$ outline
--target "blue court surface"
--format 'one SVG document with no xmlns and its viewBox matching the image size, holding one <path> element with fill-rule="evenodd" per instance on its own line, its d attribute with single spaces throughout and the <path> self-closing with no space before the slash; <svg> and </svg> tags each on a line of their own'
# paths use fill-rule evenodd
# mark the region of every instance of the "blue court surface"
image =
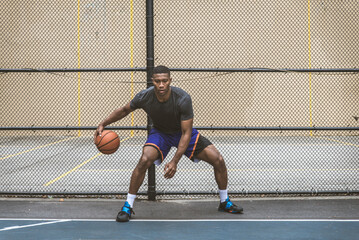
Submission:
<svg viewBox="0 0 359 240">
<path fill-rule="evenodd" d="M 314 197 L 241 198 L 233 199 L 234 202 L 244 207 L 244 214 L 230 214 L 218 211 L 218 199 L 186 200 L 160 200 L 156 201 L 138 200 L 134 206 L 135 214 L 129 223 L 116 223 L 115 218 L 125 200 L 118 199 L 74 199 L 0 198 L 0 240 L 27 239 L 48 239 L 53 240 L 62 239 L 126 239 L 149 239 L 153 240 L 164 239 L 241 239 L 252 240 L 271 239 L 275 240 L 288 239 L 294 239 L 355 240 L 359 239 L 359 196 L 339 196 L 337 197 Z"/>
<path fill-rule="evenodd" d="M 27 220 L 21 219 L 12 220 L 10 219 L 0 220 L 0 238 L 3 239 L 222 239 L 245 239 L 249 240 L 268 239 L 351 239 L 358 239 L 359 233 L 359 220 L 136 220 L 126 223 L 118 223 L 113 220 L 39 220 L 31 219 Z"/>
</svg>

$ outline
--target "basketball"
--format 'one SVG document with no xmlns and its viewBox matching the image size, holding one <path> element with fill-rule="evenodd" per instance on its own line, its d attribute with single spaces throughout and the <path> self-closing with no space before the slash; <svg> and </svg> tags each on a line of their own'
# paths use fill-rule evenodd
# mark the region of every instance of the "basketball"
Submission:
<svg viewBox="0 0 359 240">
<path fill-rule="evenodd" d="M 99 151 L 104 154 L 111 154 L 115 152 L 116 152 L 120 145 L 120 140 L 118 135 L 114 132 L 110 130 L 105 130 L 102 132 L 102 136 L 97 135 L 95 141 L 95 143 Z"/>
</svg>

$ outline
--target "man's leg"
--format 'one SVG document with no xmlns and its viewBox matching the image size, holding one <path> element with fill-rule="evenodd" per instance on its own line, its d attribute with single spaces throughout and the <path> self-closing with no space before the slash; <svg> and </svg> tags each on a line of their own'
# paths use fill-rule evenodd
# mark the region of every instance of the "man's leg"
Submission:
<svg viewBox="0 0 359 240">
<path fill-rule="evenodd" d="M 220 190 L 224 190 L 227 189 L 228 178 L 227 173 L 227 169 L 224 160 L 222 156 L 214 145 L 209 145 L 195 157 L 206 162 L 212 165 L 214 168 L 215 179 Z"/>
<path fill-rule="evenodd" d="M 223 157 L 219 152 L 217 148 L 213 145 L 209 145 L 196 155 L 196 158 L 200 159 L 212 165 L 214 169 L 215 178 L 218 186 L 221 200 L 218 210 L 233 213 L 241 213 L 243 210 L 243 208 L 235 205 L 229 200 L 228 193 L 227 189 L 228 179 L 227 169 Z"/>
<path fill-rule="evenodd" d="M 159 155 L 158 150 L 153 147 L 149 146 L 146 146 L 143 148 L 143 152 L 141 157 L 135 169 L 133 170 L 130 183 L 129 192 L 131 194 L 137 194 L 138 190 L 142 184 L 146 174 L 147 169 L 159 158 Z"/>
<path fill-rule="evenodd" d="M 131 178 L 128 196 L 124 206 L 117 216 L 116 221 L 121 222 L 125 222 L 129 221 L 132 212 L 133 204 L 134 200 L 139 189 L 142 184 L 146 174 L 147 169 L 153 164 L 155 160 L 159 158 L 158 150 L 150 146 L 145 146 L 143 149 L 142 155 L 135 169 L 133 170 Z"/>
</svg>

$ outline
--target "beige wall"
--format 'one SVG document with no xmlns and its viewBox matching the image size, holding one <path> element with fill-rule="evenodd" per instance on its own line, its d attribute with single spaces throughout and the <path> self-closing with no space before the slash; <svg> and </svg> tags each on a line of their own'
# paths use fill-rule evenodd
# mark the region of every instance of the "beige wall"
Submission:
<svg viewBox="0 0 359 240">
<path fill-rule="evenodd" d="M 156 64 L 164 64 L 170 67 L 203 68 L 211 67 L 234 68 L 262 67 L 269 68 L 346 68 L 358 67 L 359 5 L 357 1 L 310 1 L 310 32 L 308 14 L 308 1 L 283 1 L 185 0 L 171 1 L 155 0 L 155 46 Z M 80 17 L 78 22 L 76 1 L 11 1 L 1 2 L 2 31 L 0 64 L 4 68 L 84 68 L 141 67 L 146 65 L 145 1 L 134 1 L 133 26 L 131 22 L 130 1 L 112 1 L 98 0 L 80 1 Z M 173 72 L 174 85 L 184 88 L 192 95 L 195 111 L 195 125 L 232 126 L 310 126 L 311 122 L 316 126 L 358 126 L 353 116 L 358 116 L 359 88 L 358 74 L 316 74 L 282 73 L 238 73 L 226 74 Z M 131 90 L 135 93 L 145 88 L 145 73 L 81 73 L 52 74 L 46 73 L 11 73 L 0 75 L 1 93 L 1 126 L 55 126 L 78 125 L 79 117 L 82 126 L 94 126 L 114 109 L 128 102 L 131 98 Z M 146 125 L 146 116 L 142 111 L 136 111 L 134 125 Z M 117 125 L 131 125 L 131 116 Z"/>
</svg>

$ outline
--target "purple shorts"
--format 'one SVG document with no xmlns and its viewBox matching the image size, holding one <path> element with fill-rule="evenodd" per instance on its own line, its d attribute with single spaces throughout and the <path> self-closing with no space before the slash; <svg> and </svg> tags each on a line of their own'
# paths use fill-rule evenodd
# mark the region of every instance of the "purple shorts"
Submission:
<svg viewBox="0 0 359 240">
<path fill-rule="evenodd" d="M 157 149 L 159 153 L 159 159 L 155 161 L 155 164 L 158 165 L 164 160 L 172 147 L 178 147 L 179 142 L 183 132 L 179 132 L 171 134 L 167 134 L 162 132 L 157 129 L 153 128 L 151 131 L 145 144 L 145 146 L 151 146 Z M 198 141 L 200 137 L 200 133 L 195 129 L 193 127 L 191 139 L 187 149 L 184 154 L 186 156 L 193 161 L 198 162 L 199 160 L 194 158 L 198 152 L 198 150 L 204 150 L 197 148 Z"/>
</svg>

